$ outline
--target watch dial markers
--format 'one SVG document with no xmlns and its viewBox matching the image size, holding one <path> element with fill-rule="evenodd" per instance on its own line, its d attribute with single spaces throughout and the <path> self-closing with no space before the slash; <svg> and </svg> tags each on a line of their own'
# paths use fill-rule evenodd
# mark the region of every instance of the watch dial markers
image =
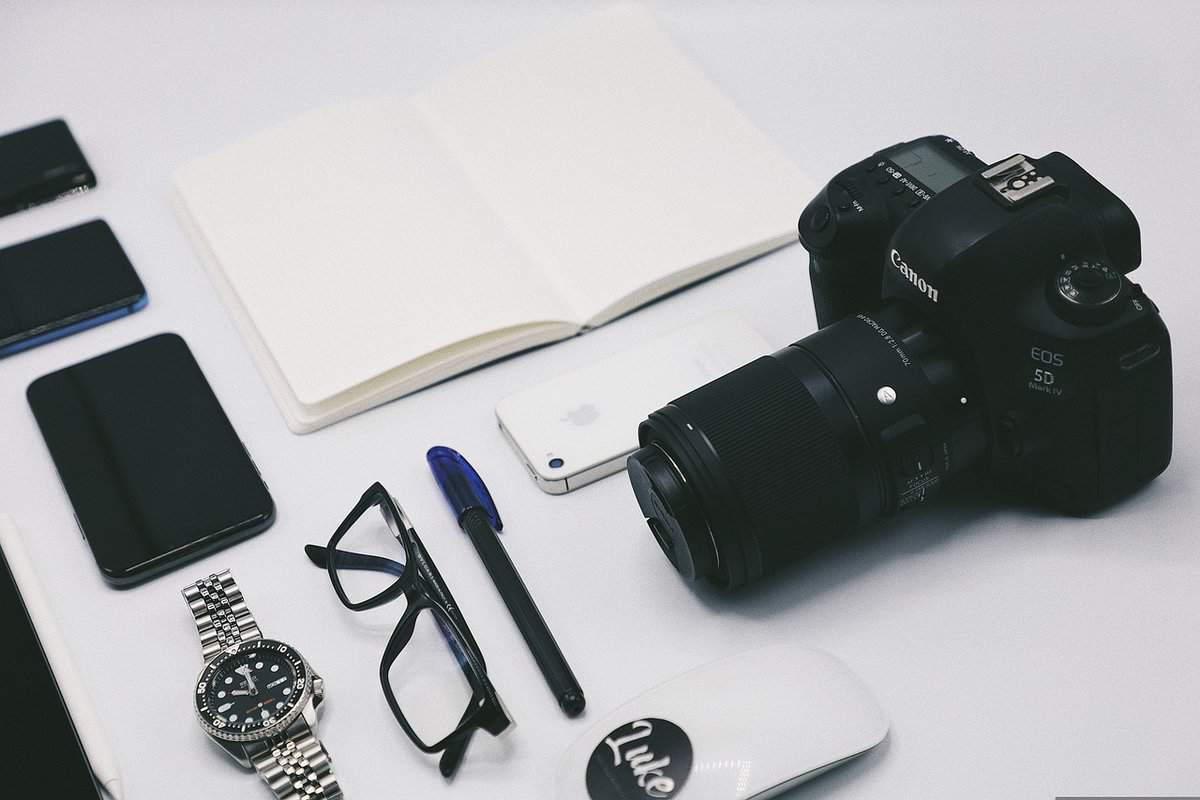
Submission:
<svg viewBox="0 0 1200 800">
<path fill-rule="evenodd" d="M 307 695 L 302 691 L 308 678 L 302 658 L 288 646 L 271 640 L 259 640 L 241 650 L 219 656 L 209 665 L 201 679 L 196 699 L 198 711 L 205 723 L 220 732 L 237 735 L 252 735 L 282 721 L 296 710 L 298 703 Z"/>
</svg>

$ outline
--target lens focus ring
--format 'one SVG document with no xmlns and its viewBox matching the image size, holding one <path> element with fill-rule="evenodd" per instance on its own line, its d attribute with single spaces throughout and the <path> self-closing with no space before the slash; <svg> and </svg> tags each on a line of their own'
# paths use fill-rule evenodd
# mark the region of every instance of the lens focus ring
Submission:
<svg viewBox="0 0 1200 800">
<path fill-rule="evenodd" d="M 789 368 L 774 357 L 763 357 L 674 401 L 698 431 L 703 431 L 721 463 L 741 508 L 725 510 L 743 516 L 754 534 L 747 560 L 747 580 L 816 548 L 854 524 L 857 514 L 848 465 L 829 424 L 804 384 Z"/>
</svg>

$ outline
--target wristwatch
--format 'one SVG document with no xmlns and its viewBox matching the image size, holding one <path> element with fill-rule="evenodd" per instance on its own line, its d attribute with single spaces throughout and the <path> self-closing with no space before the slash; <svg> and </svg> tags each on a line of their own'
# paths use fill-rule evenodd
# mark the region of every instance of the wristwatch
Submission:
<svg viewBox="0 0 1200 800">
<path fill-rule="evenodd" d="M 324 700 L 324 682 L 295 648 L 281 641 L 264 639 L 228 569 L 197 581 L 181 590 L 195 618 L 205 662 L 194 692 L 194 707 L 204 732 L 245 768 L 254 768 L 270 787 L 278 800 L 342 800 L 343 793 L 334 776 L 330 755 L 315 735 L 318 708 Z"/>
</svg>

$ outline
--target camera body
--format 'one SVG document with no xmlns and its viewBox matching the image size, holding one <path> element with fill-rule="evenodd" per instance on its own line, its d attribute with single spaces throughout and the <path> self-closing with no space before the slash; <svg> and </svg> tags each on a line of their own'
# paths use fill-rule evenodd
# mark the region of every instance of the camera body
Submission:
<svg viewBox="0 0 1200 800">
<path fill-rule="evenodd" d="M 640 448 L 629 457 L 629 476 L 638 504 L 663 551 L 682 575 L 729 588 L 745 585 L 865 524 L 920 504 L 968 468 L 994 480 L 1020 497 L 1069 514 L 1089 514 L 1137 490 L 1165 469 L 1171 457 L 1172 393 L 1169 335 L 1152 301 L 1127 276 L 1141 261 L 1137 220 L 1122 201 L 1067 156 L 1055 152 L 1036 160 L 1018 154 L 989 166 L 951 138 L 934 135 L 889 147 L 839 173 L 805 209 L 798 222 L 799 238 L 810 254 L 810 275 L 819 331 L 687 393 L 649 415 L 639 428 Z"/>
<path fill-rule="evenodd" d="M 1170 339 L 1154 303 L 1127 276 L 1141 261 L 1139 227 L 1133 214 L 1121 200 L 1067 156 L 1056 152 L 1035 160 L 1018 154 L 988 167 L 951 137 L 931 136 L 887 148 L 839 173 L 804 211 L 798 225 L 801 241 L 810 254 L 810 276 L 818 323 L 823 328 L 849 315 L 868 316 L 890 304 L 903 304 L 927 332 L 940 336 L 961 370 L 961 412 L 978 414 L 988 445 L 980 466 L 1000 483 L 1031 500 L 1070 514 L 1085 514 L 1108 505 L 1144 485 L 1167 467 L 1171 453 L 1172 419 Z M 895 460 L 937 459 L 942 453 L 899 453 Z"/>
</svg>

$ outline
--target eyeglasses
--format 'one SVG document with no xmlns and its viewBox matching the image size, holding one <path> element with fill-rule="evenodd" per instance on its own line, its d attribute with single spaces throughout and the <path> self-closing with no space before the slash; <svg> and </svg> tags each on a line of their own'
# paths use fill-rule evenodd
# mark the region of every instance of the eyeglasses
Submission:
<svg viewBox="0 0 1200 800">
<path fill-rule="evenodd" d="M 458 767 L 472 735 L 480 728 L 495 736 L 513 725 L 487 675 L 483 655 L 449 590 L 405 513 L 378 481 L 369 488 L 330 538 L 327 548 L 309 544 L 304 551 L 315 565 L 326 569 L 338 599 L 351 611 L 365 611 L 400 599 L 405 607 L 388 641 L 379 668 L 382 691 L 395 718 L 412 742 L 425 753 L 442 753 L 439 765 L 442 774 L 450 778 Z"/>
</svg>

